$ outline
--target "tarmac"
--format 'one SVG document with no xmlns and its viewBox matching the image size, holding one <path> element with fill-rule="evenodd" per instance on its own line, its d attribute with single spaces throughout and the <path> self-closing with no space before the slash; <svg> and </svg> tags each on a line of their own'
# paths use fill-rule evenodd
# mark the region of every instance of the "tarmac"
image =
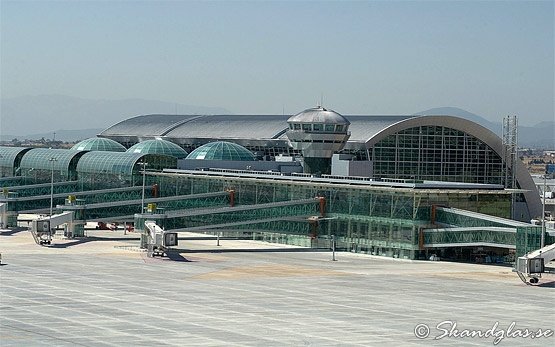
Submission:
<svg viewBox="0 0 555 347">
<path fill-rule="evenodd" d="M 546 275 L 535 286 L 523 284 L 510 267 L 442 262 L 402 260 L 344 252 L 336 253 L 336 262 L 330 252 L 245 240 L 214 240 L 195 234 L 183 234 L 187 239 L 179 241 L 180 253 L 172 253 L 169 259 L 150 258 L 138 248 L 137 234 L 123 235 L 122 231 L 108 232 L 88 231 L 89 239 L 68 240 L 54 239 L 51 246 L 37 246 L 28 231 L 0 231 L 0 251 L 2 258 L 0 269 L 0 346 L 375 346 L 493 346 L 555 346 L 555 276 Z"/>
</svg>

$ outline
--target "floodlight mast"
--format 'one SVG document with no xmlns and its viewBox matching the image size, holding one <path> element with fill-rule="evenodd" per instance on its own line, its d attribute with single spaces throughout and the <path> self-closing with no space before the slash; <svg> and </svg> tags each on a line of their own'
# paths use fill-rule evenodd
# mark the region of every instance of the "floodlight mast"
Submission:
<svg viewBox="0 0 555 347">
<path fill-rule="evenodd" d="M 544 176 L 543 193 L 542 214 L 542 227 L 540 243 L 540 248 L 543 248 L 545 245 L 546 222 L 546 216 L 545 212 L 546 204 L 546 189 L 547 171 Z"/>
<path fill-rule="evenodd" d="M 51 157 L 49 160 L 51 163 L 51 185 L 50 204 L 50 219 L 53 213 L 53 200 L 54 184 L 53 186 L 54 180 L 54 162 L 58 161 L 57 160 L 55 157 Z"/>
<path fill-rule="evenodd" d="M 144 158 L 143 161 L 140 163 L 138 164 L 142 166 L 143 174 L 142 187 L 141 206 L 141 214 L 144 213 L 145 209 L 144 208 L 145 192 L 146 176 L 146 166 L 148 166 L 148 163 L 144 161 Z"/>
</svg>

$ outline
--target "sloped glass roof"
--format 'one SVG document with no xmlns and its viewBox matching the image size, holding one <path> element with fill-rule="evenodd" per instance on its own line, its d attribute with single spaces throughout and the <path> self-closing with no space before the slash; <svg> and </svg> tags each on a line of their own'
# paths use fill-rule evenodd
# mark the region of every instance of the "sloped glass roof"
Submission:
<svg viewBox="0 0 555 347">
<path fill-rule="evenodd" d="M 99 151 L 124 152 L 127 151 L 125 147 L 119 143 L 113 140 L 106 138 L 101 138 L 95 137 L 97 138 L 90 138 L 82 141 L 74 145 L 71 149 L 76 150 Z"/>
<path fill-rule="evenodd" d="M 255 159 L 253 153 L 238 144 L 223 141 L 219 141 L 206 144 L 196 149 L 189 154 L 186 159 L 226 160 L 233 161 L 254 161 Z"/>
<path fill-rule="evenodd" d="M 57 149 L 35 148 L 25 153 L 21 161 L 20 167 L 24 169 L 51 170 L 60 170 L 67 171 L 73 158 L 84 152 L 82 151 L 63 149 Z"/>
<path fill-rule="evenodd" d="M 187 156 L 187 152 L 178 145 L 174 143 L 165 140 L 159 139 L 152 140 L 148 140 L 138 143 L 131 147 L 126 151 L 129 153 L 156 154 L 161 155 L 166 155 L 175 157 L 179 159 L 185 158 Z"/>
<path fill-rule="evenodd" d="M 123 152 L 92 151 L 87 153 L 82 156 L 77 165 L 77 173 L 95 173 L 118 174 L 127 175 L 132 174 L 135 164 L 146 154 Z"/>
</svg>

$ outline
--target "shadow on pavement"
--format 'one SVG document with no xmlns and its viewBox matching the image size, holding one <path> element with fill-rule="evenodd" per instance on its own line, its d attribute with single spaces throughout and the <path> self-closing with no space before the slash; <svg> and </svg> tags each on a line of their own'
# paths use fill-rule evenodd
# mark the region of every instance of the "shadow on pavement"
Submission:
<svg viewBox="0 0 555 347">
<path fill-rule="evenodd" d="M 172 250 L 177 252 L 184 253 L 242 253 L 246 252 L 251 253 L 276 253 L 299 252 L 330 252 L 330 250 L 325 248 L 253 248 L 221 249 L 190 249 L 172 248 Z"/>
<path fill-rule="evenodd" d="M 23 231 L 27 231 L 27 228 L 12 228 L 14 229 L 7 230 L 3 230 L 0 232 L 0 236 L 11 236 L 15 234 Z"/>
<path fill-rule="evenodd" d="M 174 252 L 168 252 L 167 254 L 167 258 L 170 260 L 178 262 L 195 262 L 186 258 L 182 255 L 178 253 Z"/>
<path fill-rule="evenodd" d="M 534 285 L 532 286 L 541 287 L 555 289 L 555 281 L 551 281 L 549 282 L 545 282 Z"/>
<path fill-rule="evenodd" d="M 66 248 L 77 245 L 82 244 L 93 241 L 94 240 L 86 239 L 80 239 L 66 243 L 54 243 L 49 246 L 46 247 L 50 248 Z M 56 242 L 54 239 L 53 242 Z"/>
</svg>

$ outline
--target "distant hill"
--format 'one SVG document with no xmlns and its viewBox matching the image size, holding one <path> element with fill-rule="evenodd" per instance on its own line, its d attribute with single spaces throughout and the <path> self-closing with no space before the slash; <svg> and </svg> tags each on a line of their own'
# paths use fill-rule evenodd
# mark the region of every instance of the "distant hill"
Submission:
<svg viewBox="0 0 555 347">
<path fill-rule="evenodd" d="M 114 124 L 128 118 L 143 114 L 233 114 L 228 110 L 218 107 L 196 106 L 153 100 L 136 99 L 114 100 L 99 100 L 79 98 L 59 95 L 42 95 L 11 98 L 0 99 L 0 140 L 5 141 L 15 138 L 22 139 L 52 139 L 56 132 L 56 140 L 69 141 L 74 141 L 92 137 Z M 543 122 L 533 126 L 519 126 L 519 147 L 526 147 L 555 149 L 555 122 Z M 440 107 L 414 113 L 424 115 L 451 115 L 467 119 L 482 125 L 500 136 L 503 128 L 500 122 L 491 122 L 480 116 L 456 107 Z"/>
<path fill-rule="evenodd" d="M 61 129 L 75 130 L 86 129 L 104 129 L 122 120 L 141 114 L 232 114 L 228 110 L 218 107 L 194 106 L 154 100 L 135 99 L 113 100 L 99 100 L 79 98 L 59 95 L 41 95 L 39 96 L 27 96 L 12 98 L 4 98 L 0 100 L 0 134 L 14 134 L 9 136 L 24 137 L 29 134 L 50 134 L 44 138 L 51 138 L 54 131 L 62 137 Z"/>
<path fill-rule="evenodd" d="M 542 122 L 533 126 L 519 126 L 518 139 L 519 147 L 542 148 L 548 148 L 555 149 L 555 121 L 551 122 Z M 480 116 L 459 108 L 453 107 L 439 107 L 415 113 L 419 115 L 450 115 L 470 120 L 483 126 L 500 136 L 502 135 L 502 122 L 491 122 Z"/>
<path fill-rule="evenodd" d="M 4 134 L 0 135 L 0 141 L 8 141 L 16 138 L 20 140 L 38 140 L 42 138 L 46 139 L 50 139 L 60 141 L 69 142 L 78 141 L 94 137 L 98 134 L 104 130 L 104 128 L 94 128 L 96 129 L 67 130 L 61 129 L 46 133 L 42 133 L 21 135 L 16 135 Z M 55 132 L 55 138 L 53 137 Z"/>
</svg>

